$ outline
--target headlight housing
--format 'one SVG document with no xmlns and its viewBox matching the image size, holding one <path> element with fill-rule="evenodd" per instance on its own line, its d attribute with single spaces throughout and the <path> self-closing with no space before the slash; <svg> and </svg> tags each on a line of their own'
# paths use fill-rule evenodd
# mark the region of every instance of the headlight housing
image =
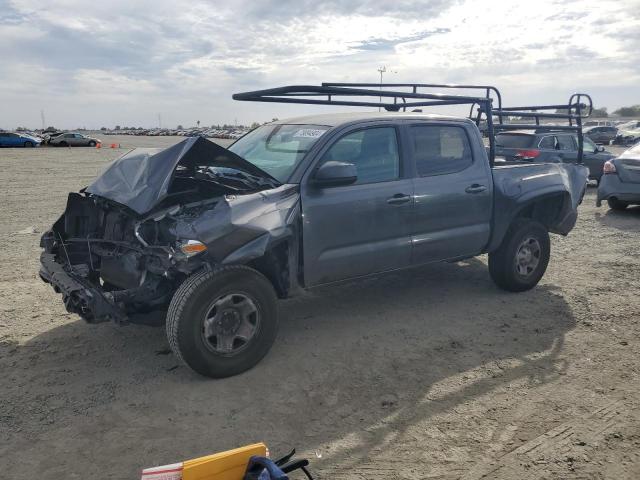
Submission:
<svg viewBox="0 0 640 480">
<path fill-rule="evenodd" d="M 199 241 L 195 240 L 187 240 L 177 243 L 178 248 L 185 256 L 190 257 L 194 256 L 207 250 L 206 245 Z"/>
</svg>

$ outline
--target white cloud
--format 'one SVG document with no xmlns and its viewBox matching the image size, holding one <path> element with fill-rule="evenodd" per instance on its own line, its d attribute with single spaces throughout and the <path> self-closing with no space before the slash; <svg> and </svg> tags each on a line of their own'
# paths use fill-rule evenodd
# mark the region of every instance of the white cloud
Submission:
<svg viewBox="0 0 640 480">
<path fill-rule="evenodd" d="M 310 107 L 237 103 L 229 99 L 234 92 L 295 83 L 319 83 L 323 81 L 377 81 L 379 65 L 390 66 L 387 81 L 490 83 L 502 88 L 508 103 L 558 102 L 574 90 L 593 90 L 596 104 L 612 107 L 640 102 L 640 70 L 635 59 L 640 41 L 639 1 L 592 0 L 559 2 L 554 0 L 501 2 L 449 1 L 338 1 L 318 2 L 285 0 L 221 2 L 191 2 L 179 0 L 89 2 L 78 0 L 55 0 L 46 3 L 24 0 L 11 3 L 0 12 L 0 79 L 2 83 L 0 127 L 37 126 L 41 107 L 58 127 L 125 124 L 154 125 L 160 111 L 165 124 L 193 124 L 197 118 L 205 124 L 268 119 L 308 111 Z"/>
</svg>

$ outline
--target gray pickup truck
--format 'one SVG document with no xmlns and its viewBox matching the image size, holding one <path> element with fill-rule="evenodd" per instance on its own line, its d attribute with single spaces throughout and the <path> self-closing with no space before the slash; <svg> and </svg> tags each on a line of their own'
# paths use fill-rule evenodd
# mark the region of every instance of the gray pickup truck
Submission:
<svg viewBox="0 0 640 480">
<path fill-rule="evenodd" d="M 550 257 L 549 232 L 567 235 L 576 222 L 578 207 L 586 188 L 588 169 L 578 164 L 511 164 L 492 167 L 477 125 L 469 119 L 398 112 L 317 115 L 274 122 L 253 130 L 226 149 L 202 138 L 189 138 L 165 150 L 138 149 L 118 159 L 85 190 L 70 194 L 65 212 L 42 238 L 41 278 L 62 295 L 67 308 L 90 322 L 114 321 L 124 324 L 144 312 L 166 309 L 166 331 L 172 351 L 196 372 L 211 377 L 227 377 L 251 368 L 268 352 L 277 334 L 277 301 L 304 289 L 440 261 L 454 261 L 488 253 L 490 276 L 499 287 L 515 293 L 533 288 L 544 274 Z"/>
</svg>

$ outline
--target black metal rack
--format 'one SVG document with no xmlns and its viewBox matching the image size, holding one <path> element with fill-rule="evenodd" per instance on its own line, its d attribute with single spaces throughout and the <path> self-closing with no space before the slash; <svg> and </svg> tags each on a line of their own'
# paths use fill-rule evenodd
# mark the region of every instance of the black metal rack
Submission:
<svg viewBox="0 0 640 480">
<path fill-rule="evenodd" d="M 582 120 L 591 114 L 593 107 L 592 99 L 588 94 L 578 93 L 571 95 L 568 104 L 503 107 L 501 93 L 496 87 L 487 85 L 428 84 L 416 83 L 326 83 L 319 86 L 295 85 L 233 94 L 233 99 L 243 101 L 368 107 L 381 108 L 392 112 L 423 107 L 451 105 L 470 105 L 469 116 L 479 127 L 484 116 L 489 144 L 489 158 L 492 166 L 495 159 L 495 134 L 504 131 L 523 130 L 548 131 L 566 131 L 578 133 L 578 163 L 582 162 L 583 151 Z M 420 89 L 435 89 L 479 90 L 481 95 L 469 96 L 418 91 Z M 539 123 L 541 119 L 550 119 L 567 121 L 567 125 L 547 125 Z M 509 119 L 533 119 L 536 123 L 510 123 Z M 369 100 L 376 97 L 377 101 Z"/>
</svg>

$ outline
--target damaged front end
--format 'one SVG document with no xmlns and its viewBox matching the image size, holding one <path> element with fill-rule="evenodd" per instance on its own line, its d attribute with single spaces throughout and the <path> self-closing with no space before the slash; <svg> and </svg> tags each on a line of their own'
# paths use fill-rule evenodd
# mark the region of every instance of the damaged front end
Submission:
<svg viewBox="0 0 640 480">
<path fill-rule="evenodd" d="M 93 195 L 70 193 L 64 214 L 41 239 L 42 252 L 40 277 L 62 295 L 67 310 L 78 314 L 90 323 L 112 320 L 118 323 L 125 323 L 130 313 L 144 313 L 165 308 L 176 288 L 186 276 L 199 269 L 209 261 L 205 245 L 193 239 L 180 239 L 175 237 L 175 225 L 180 221 L 173 215 L 187 215 L 194 209 L 214 206 L 216 202 L 202 202 L 196 205 L 177 206 L 150 218 L 138 218 L 125 207 Z"/>
<path fill-rule="evenodd" d="M 179 285 L 194 272 L 226 263 L 263 261 L 268 250 L 275 245 L 293 238 L 297 223 L 298 189 L 279 185 L 271 178 L 247 167 L 233 153 L 206 140 L 197 138 L 186 140 L 164 151 L 132 152 L 117 160 L 86 190 L 69 194 L 66 211 L 40 241 L 42 246 L 40 277 L 62 295 L 66 308 L 91 323 L 110 321 L 122 324 L 131 321 L 132 316 L 166 309 Z M 286 247 L 278 261 L 285 267 L 293 251 Z M 280 270 L 277 276 L 281 283 L 289 279 Z"/>
</svg>

